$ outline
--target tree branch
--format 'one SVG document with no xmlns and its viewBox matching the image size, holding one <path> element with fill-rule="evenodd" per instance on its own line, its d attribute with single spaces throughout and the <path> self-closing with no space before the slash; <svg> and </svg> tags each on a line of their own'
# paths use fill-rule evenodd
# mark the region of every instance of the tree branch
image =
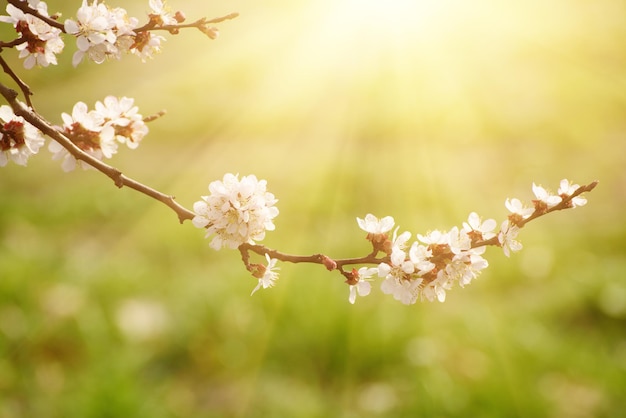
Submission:
<svg viewBox="0 0 626 418">
<path fill-rule="evenodd" d="M 174 200 L 174 196 L 168 195 L 126 176 L 119 170 L 99 160 L 84 152 L 48 122 L 33 111 L 17 100 L 17 92 L 7 87 L 0 83 L 0 94 L 6 99 L 13 109 L 15 114 L 22 117 L 28 122 L 37 128 L 43 133 L 59 143 L 75 158 L 88 164 L 112 179 L 118 188 L 128 187 L 159 201 L 172 209 L 178 216 L 180 223 L 193 218 L 195 214 L 178 203 Z"/>
<path fill-rule="evenodd" d="M 562 197 L 561 202 L 553 207 L 544 211 L 538 210 L 536 209 L 529 217 L 516 222 L 516 225 L 521 228 L 531 221 L 552 212 L 565 209 L 572 208 L 571 201 L 576 197 L 585 192 L 590 192 L 598 185 L 599 181 L 596 180 L 586 185 L 581 186 L 575 191 L 571 195 Z M 490 239 L 471 243 L 473 248 L 490 245 L 500 246 L 497 235 Z"/>
<path fill-rule="evenodd" d="M 23 94 L 28 107 L 33 108 L 33 106 L 30 97 L 33 94 L 28 85 L 20 79 L 14 71 L 13 71 L 0 54 L 0 66 L 3 68 L 4 72 L 8 74 L 15 82 L 19 87 Z"/>
<path fill-rule="evenodd" d="M 191 23 L 182 23 L 174 25 L 159 25 L 153 20 L 138 28 L 134 29 L 134 32 L 138 33 L 153 30 L 165 30 L 171 33 L 177 33 L 179 29 L 192 28 L 196 28 L 203 32 L 205 32 L 207 25 L 212 24 L 219 23 L 224 21 L 233 19 L 239 16 L 240 13 L 234 12 L 227 15 L 208 20 L 204 17 L 197 20 Z"/>
<path fill-rule="evenodd" d="M 238 247 L 245 265 L 249 271 L 253 271 L 254 267 L 249 260 L 249 251 L 261 255 L 267 255 L 271 258 L 277 259 L 284 262 L 299 263 L 307 263 L 322 264 L 330 271 L 337 269 L 347 278 L 351 279 L 351 273 L 346 271 L 343 267 L 355 265 L 389 263 L 391 258 L 387 255 L 381 258 L 376 256 L 378 252 L 375 248 L 371 254 L 361 257 L 338 259 L 334 259 L 323 254 L 316 254 L 304 256 L 284 253 L 267 247 L 262 245 L 245 243 Z M 537 218 L 556 211 L 571 208 L 573 207 L 571 201 L 582 193 L 591 191 L 596 187 L 599 182 L 594 180 L 594 182 L 581 186 L 569 196 L 563 196 L 561 202 L 555 206 L 545 211 L 537 210 L 530 216 L 517 224 L 520 228 L 529 222 Z M 485 246 L 501 246 L 497 235 L 490 239 L 472 242 L 471 248 L 475 248 Z"/>
</svg>

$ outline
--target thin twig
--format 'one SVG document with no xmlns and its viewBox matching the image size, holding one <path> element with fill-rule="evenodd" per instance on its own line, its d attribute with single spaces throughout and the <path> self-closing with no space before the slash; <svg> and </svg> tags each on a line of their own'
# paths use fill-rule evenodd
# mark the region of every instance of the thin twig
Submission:
<svg viewBox="0 0 626 418">
<path fill-rule="evenodd" d="M 536 210 L 528 217 L 517 222 L 516 224 L 520 229 L 529 222 L 546 214 L 560 210 L 571 208 L 571 201 L 576 197 L 585 192 L 590 192 L 598 185 L 599 181 L 596 180 L 586 185 L 580 186 L 571 195 L 563 197 L 560 203 L 551 208 L 544 211 Z M 487 240 L 484 240 L 472 243 L 472 248 L 491 245 L 500 246 L 498 236 L 495 236 Z"/>
<path fill-rule="evenodd" d="M 14 71 L 13 71 L 0 54 L 0 66 L 3 68 L 4 72 L 8 74 L 15 82 L 19 87 L 23 94 L 28 107 L 33 108 L 33 106 L 30 97 L 33 94 L 28 85 L 20 79 Z"/>
<path fill-rule="evenodd" d="M 180 29 L 191 28 L 195 28 L 202 30 L 208 24 L 220 23 L 224 21 L 233 19 L 239 16 L 239 13 L 234 12 L 227 15 L 215 18 L 208 20 L 204 17 L 190 23 L 183 23 L 172 25 L 159 25 L 153 20 L 138 28 L 134 29 L 134 32 L 138 33 L 153 30 L 165 30 L 170 32 L 170 33 L 178 31 Z"/>
<path fill-rule="evenodd" d="M 13 40 L 14 41 L 6 42 L 0 41 L 0 50 L 3 48 L 12 48 L 25 42 L 27 42 L 27 39 L 23 37 L 19 37 Z"/>
<path fill-rule="evenodd" d="M 376 264 L 389 261 L 389 257 L 378 258 L 371 254 L 361 257 L 338 259 L 333 259 L 323 254 L 316 254 L 305 256 L 288 254 L 257 244 L 245 243 L 239 246 L 239 251 L 243 253 L 249 251 L 253 252 L 260 255 L 268 254 L 271 258 L 275 258 L 285 262 L 298 263 L 307 263 L 324 264 L 329 270 L 333 269 L 328 268 L 331 263 L 335 268 L 343 272 L 343 267 L 348 265 L 371 264 Z"/>
<path fill-rule="evenodd" d="M 219 23 L 224 21 L 233 19 L 239 16 L 239 13 L 235 12 L 229 14 L 224 16 L 211 19 L 205 22 L 205 23 L 210 24 Z"/>
</svg>

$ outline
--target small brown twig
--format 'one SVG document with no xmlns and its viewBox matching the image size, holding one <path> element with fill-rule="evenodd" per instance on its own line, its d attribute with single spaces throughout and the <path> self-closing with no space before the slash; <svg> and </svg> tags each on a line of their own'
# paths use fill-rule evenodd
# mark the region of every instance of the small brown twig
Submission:
<svg viewBox="0 0 626 418">
<path fill-rule="evenodd" d="M 570 202 L 576 197 L 585 192 L 591 191 L 598 185 L 599 181 L 596 180 L 586 185 L 581 186 L 569 196 L 562 197 L 561 202 L 553 207 L 544 211 L 536 209 L 529 217 L 516 222 L 516 226 L 521 228 L 529 222 L 535 219 L 555 211 L 571 208 L 572 207 Z M 496 236 L 486 240 L 484 240 L 472 243 L 472 248 L 491 245 L 499 245 L 498 237 Z"/>
<path fill-rule="evenodd" d="M 5 73 L 9 75 L 15 82 L 21 90 L 27 105 L 32 109 L 33 107 L 30 96 L 33 94 L 28 85 L 17 76 L 17 74 L 13 71 L 0 54 L 0 65 L 3 69 Z"/>
<path fill-rule="evenodd" d="M 239 13 L 234 12 L 227 15 L 207 20 L 207 18 L 202 18 L 190 23 L 181 23 L 173 25 L 160 25 L 153 20 L 138 28 L 134 29 L 136 33 L 154 30 L 164 30 L 173 33 L 177 33 L 179 29 L 192 28 L 196 28 L 202 31 L 209 24 L 219 23 L 224 21 L 233 19 L 239 16 Z"/>
<path fill-rule="evenodd" d="M 338 259 L 333 259 L 323 254 L 316 254 L 305 256 L 288 254 L 267 247 L 262 245 L 245 243 L 238 247 L 245 265 L 248 267 L 250 266 L 248 252 L 253 252 L 259 255 L 268 255 L 273 258 L 286 262 L 295 263 L 306 263 L 323 264 L 329 271 L 338 270 L 345 275 L 344 266 L 366 264 L 377 264 L 389 261 L 389 256 L 377 258 L 374 253 L 361 257 Z"/>
</svg>

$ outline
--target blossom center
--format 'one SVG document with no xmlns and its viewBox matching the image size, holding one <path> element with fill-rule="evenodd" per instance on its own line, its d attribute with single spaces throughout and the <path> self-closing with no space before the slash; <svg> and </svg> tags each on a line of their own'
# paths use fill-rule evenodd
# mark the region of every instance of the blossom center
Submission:
<svg viewBox="0 0 626 418">
<path fill-rule="evenodd" d="M 98 149 L 101 149 L 99 133 L 86 129 L 84 126 L 77 122 L 75 122 L 68 128 L 66 128 L 66 134 L 74 144 L 80 148 L 85 151 L 90 151 Z"/>
<path fill-rule="evenodd" d="M 26 48 L 30 53 L 45 53 L 45 49 L 46 41 L 41 39 L 31 31 L 28 22 L 24 21 L 19 21 L 16 27 L 16 31 L 20 33 L 25 40 L 27 45 Z"/>
<path fill-rule="evenodd" d="M 11 120 L 3 125 L 2 130 L 2 136 L 0 139 L 0 151 L 6 151 L 12 148 L 19 148 L 25 145 L 25 140 L 24 125 L 21 121 Z"/>
</svg>

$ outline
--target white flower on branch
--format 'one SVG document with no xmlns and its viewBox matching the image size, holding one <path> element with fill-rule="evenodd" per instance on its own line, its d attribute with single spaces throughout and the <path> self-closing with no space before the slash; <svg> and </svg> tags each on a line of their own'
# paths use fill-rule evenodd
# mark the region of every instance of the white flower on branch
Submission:
<svg viewBox="0 0 626 418">
<path fill-rule="evenodd" d="M 381 292 L 393 295 L 394 299 L 398 300 L 405 304 L 411 304 L 415 302 L 419 296 L 422 279 L 419 277 L 420 271 L 416 269 L 413 259 L 409 257 L 408 259 L 405 251 L 406 243 L 410 237 L 410 233 L 405 232 L 398 237 L 394 239 L 389 264 L 384 262 L 379 264 L 378 269 L 378 276 L 385 278 L 381 284 Z"/>
<path fill-rule="evenodd" d="M 562 200 L 561 196 L 551 194 L 551 193 L 541 186 L 537 185 L 534 182 L 532 185 L 532 189 L 536 197 L 536 200 L 532 200 L 535 206 L 535 210 L 542 212 L 544 212 L 560 203 Z"/>
<path fill-rule="evenodd" d="M 212 248 L 218 250 L 224 247 L 235 249 L 244 243 L 252 244 L 264 238 L 266 230 L 274 230 L 275 227 L 272 220 L 278 215 L 279 211 L 274 205 L 277 201 L 272 193 L 266 192 L 266 180 L 258 180 L 254 175 L 244 176 L 240 181 L 237 176 L 229 173 L 224 175 L 223 181 L 213 181 L 209 186 L 210 196 L 202 196 L 202 200 L 194 203 L 193 208 L 196 215 L 192 220 L 193 224 L 199 228 L 207 228 L 206 237 L 215 235 L 210 244 Z"/>
<path fill-rule="evenodd" d="M 90 59 L 97 63 L 102 63 L 105 59 L 107 55 L 114 55 L 118 52 L 115 46 L 117 36 L 114 30 L 116 20 L 115 15 L 111 13 L 107 6 L 103 3 L 98 4 L 98 0 L 94 0 L 90 6 L 86 0 L 84 0 L 76 15 L 77 20 L 67 19 L 64 24 L 65 30 L 68 34 L 74 34 L 77 38 L 77 43 L 78 51 L 74 54 L 72 62 L 75 67 L 80 63 L 86 54 Z"/>
<path fill-rule="evenodd" d="M 264 289 L 269 288 L 274 286 L 274 282 L 278 279 L 279 275 L 277 271 L 281 268 L 276 267 L 277 259 L 273 259 L 267 254 L 265 254 L 266 259 L 268 264 L 266 266 L 258 264 L 256 266 L 257 270 L 254 274 L 255 277 L 258 277 L 258 283 L 251 293 L 252 296 L 257 290 L 262 288 Z"/>
<path fill-rule="evenodd" d="M 137 34 L 133 39 L 133 42 L 128 47 L 129 52 L 139 57 L 144 62 L 152 58 L 157 54 L 161 52 L 161 44 L 166 39 L 162 36 L 153 34 L 152 32 L 146 31 Z"/>
<path fill-rule="evenodd" d="M 115 133 L 113 126 L 105 124 L 105 119 L 103 115 L 95 110 L 89 111 L 86 104 L 81 101 L 75 104 L 71 115 L 63 113 L 62 118 L 64 122 L 63 133 L 78 147 L 85 152 L 97 159 L 101 161 L 104 157 L 111 158 L 113 154 L 117 152 L 117 144 L 114 137 Z M 84 169 L 92 167 L 82 161 L 79 161 L 57 142 L 54 141 L 49 144 L 49 149 L 53 154 L 53 159 L 63 159 L 62 168 L 65 172 L 74 170 L 77 164 Z"/>
<path fill-rule="evenodd" d="M 512 224 L 509 220 L 505 220 L 501 225 L 501 229 L 498 235 L 498 241 L 504 252 L 507 257 L 510 257 L 510 253 L 511 251 L 515 252 L 521 250 L 523 247 L 521 243 L 515 239 L 519 232 L 519 227 Z"/>
<path fill-rule="evenodd" d="M 149 131 L 137 107 L 133 105 L 134 99 L 126 97 L 119 98 L 112 96 L 108 96 L 101 102 L 96 102 L 94 110 L 89 110 L 86 104 L 79 101 L 74 107 L 71 116 L 63 112 L 62 117 L 64 124 L 62 132 L 80 149 L 97 159 L 110 158 L 117 152 L 118 143 L 123 143 L 132 149 L 137 148 L 140 142 Z M 84 169 L 92 167 L 77 159 L 58 142 L 51 142 L 48 149 L 54 154 L 52 159 L 63 159 L 62 167 L 64 171 L 72 171 L 78 163 Z"/>
<path fill-rule="evenodd" d="M 562 179 L 559 186 L 558 193 L 563 199 L 568 198 L 581 187 L 577 184 L 572 184 L 568 179 Z M 576 207 L 583 206 L 587 203 L 587 199 L 581 196 L 576 196 L 570 200 L 569 207 Z"/>
<path fill-rule="evenodd" d="M 118 142 L 126 144 L 129 148 L 134 149 L 138 147 L 139 143 L 148 132 L 148 128 L 143 119 L 142 115 L 138 113 L 138 107 L 133 105 L 134 99 L 126 97 L 118 98 L 114 96 L 107 96 L 102 102 L 98 101 L 95 105 L 95 109 L 104 119 L 105 125 L 111 125 L 114 129 L 114 135 Z"/>
<path fill-rule="evenodd" d="M 374 267 L 361 267 L 358 271 L 353 268 L 354 283 L 350 283 L 349 290 L 349 303 L 354 304 L 356 300 L 357 294 L 362 297 L 369 295 L 371 291 L 371 284 L 369 281 L 378 271 L 378 269 Z"/>
<path fill-rule="evenodd" d="M 438 273 L 436 278 L 432 281 L 427 283 L 420 288 L 421 299 L 424 300 L 425 299 L 432 302 L 436 299 L 440 302 L 444 302 L 446 297 L 446 291 L 452 288 L 452 282 L 448 278 L 448 277 L 443 270 Z"/>
<path fill-rule="evenodd" d="M 458 281 L 459 285 L 462 287 L 469 284 L 473 279 L 477 278 L 482 270 L 488 267 L 488 262 L 479 254 L 477 250 L 482 250 L 484 253 L 484 246 L 479 249 L 474 249 L 464 253 L 462 257 L 455 257 L 450 265 L 446 267 L 446 273 L 449 277 L 453 277 L 455 281 Z"/>
<path fill-rule="evenodd" d="M 409 251 L 409 257 L 411 261 L 415 267 L 418 271 L 420 276 L 429 272 L 435 268 L 435 264 L 430 261 L 430 257 L 432 257 L 432 251 L 428 249 L 428 247 L 421 245 L 418 241 L 414 241 Z"/>
<path fill-rule="evenodd" d="M 470 283 L 489 264 L 480 256 L 485 251 L 485 247 L 471 248 L 471 239 L 466 230 L 455 227 L 448 232 L 433 231 L 425 235 L 418 235 L 418 239 L 426 245 L 422 245 L 416 240 L 409 251 L 408 261 L 405 254 L 395 248 L 390 258 L 391 264 L 383 263 L 379 264 L 379 275 L 385 278 L 381 286 L 383 293 L 392 294 L 394 298 L 405 304 L 413 304 L 418 300 L 445 301 L 446 291 L 452 288 L 457 281 L 461 287 Z"/>
<path fill-rule="evenodd" d="M 0 22 L 8 23 L 13 25 L 24 41 L 14 47 L 19 51 L 19 58 L 24 58 L 24 68 L 30 69 L 37 65 L 42 67 L 46 67 L 51 64 L 57 65 L 56 54 L 61 53 L 64 47 L 64 43 L 60 36 L 62 32 L 57 28 L 51 26 L 42 20 L 30 14 L 25 13 L 11 4 L 7 4 L 6 10 L 9 16 L 0 16 Z M 47 6 L 45 2 L 35 0 L 29 2 L 29 6 L 36 10 L 42 16 L 48 17 Z"/>
<path fill-rule="evenodd" d="M 469 236 L 473 242 L 487 240 L 495 236 L 494 231 L 498 223 L 493 219 L 488 219 L 483 222 L 480 217 L 476 212 L 471 212 L 468 217 L 468 221 L 463 223 L 463 229 Z"/>
<path fill-rule="evenodd" d="M 456 255 L 459 255 L 471 249 L 471 240 L 469 236 L 466 231 L 455 226 L 446 234 L 448 238 L 447 240 L 451 252 Z"/>
<path fill-rule="evenodd" d="M 39 130 L 27 122 L 20 116 L 16 116 L 10 106 L 2 105 L 0 109 L 0 167 L 4 167 L 10 159 L 19 165 L 25 166 L 29 157 L 37 152 L 44 143 L 44 138 Z"/>
<path fill-rule="evenodd" d="M 360 228 L 365 231 L 371 234 L 384 234 L 388 232 L 393 228 L 394 224 L 394 220 L 391 216 L 387 216 L 379 220 L 377 217 L 371 214 L 367 214 L 364 219 L 362 219 L 357 217 L 357 222 Z"/>
<path fill-rule="evenodd" d="M 422 278 L 413 278 L 411 279 L 399 277 L 396 275 L 388 274 L 381 284 L 381 291 L 385 294 L 390 294 L 397 300 L 406 305 L 413 304 L 417 301 L 421 292 L 421 288 Z M 380 266 L 379 268 L 379 276 L 381 273 Z"/>
<path fill-rule="evenodd" d="M 389 231 L 394 227 L 394 219 L 390 216 L 386 216 L 379 220 L 377 217 L 371 214 L 367 214 L 364 219 L 358 218 L 357 216 L 357 223 L 361 229 L 367 232 L 366 239 L 370 241 L 373 247 L 374 252 L 382 251 L 388 254 L 392 253 L 392 243 L 389 237 Z M 394 241 L 395 239 L 395 232 L 394 234 Z"/>
<path fill-rule="evenodd" d="M 158 26 L 171 25 L 177 25 L 178 21 L 175 16 L 172 15 L 169 9 L 166 5 L 162 0 L 149 0 L 149 4 L 151 11 L 149 14 L 150 19 L 154 21 Z"/>
<path fill-rule="evenodd" d="M 438 230 L 434 230 L 425 235 L 418 234 L 417 237 L 421 242 L 430 246 L 435 245 L 447 245 L 449 242 L 449 238 L 447 234 L 442 232 Z"/>
<path fill-rule="evenodd" d="M 386 216 L 379 220 L 377 217 L 371 214 L 367 214 L 364 219 L 358 218 L 357 216 L 357 222 L 360 228 L 368 233 L 366 237 L 371 243 L 375 252 L 382 251 L 390 255 L 392 248 L 392 244 L 387 233 L 394 227 L 394 219 L 390 216 Z"/>
<path fill-rule="evenodd" d="M 522 202 L 518 198 L 509 199 L 507 198 L 505 202 L 505 207 L 512 213 L 508 216 L 512 223 L 517 224 L 526 219 L 530 217 L 534 213 L 534 208 L 524 206 Z"/>
</svg>

